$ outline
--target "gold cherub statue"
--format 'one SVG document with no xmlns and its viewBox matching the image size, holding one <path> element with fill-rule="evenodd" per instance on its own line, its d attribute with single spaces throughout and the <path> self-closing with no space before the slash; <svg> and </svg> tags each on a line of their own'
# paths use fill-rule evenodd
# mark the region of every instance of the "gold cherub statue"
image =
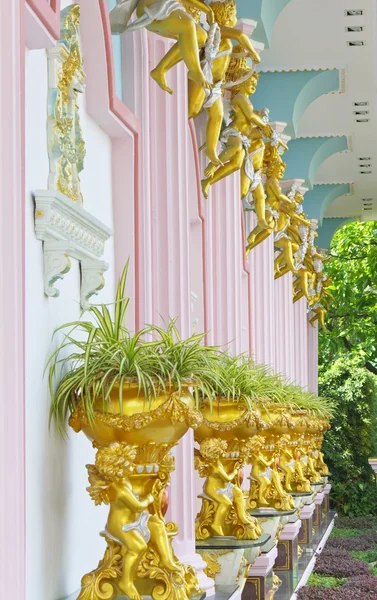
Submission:
<svg viewBox="0 0 377 600">
<path fill-rule="evenodd" d="M 295 508 L 293 499 L 283 488 L 278 468 L 279 466 L 279 446 L 272 446 L 270 451 L 265 449 L 266 440 L 261 436 L 256 436 L 247 443 L 248 451 L 248 461 L 252 466 L 250 479 L 251 483 L 247 504 L 247 508 L 252 509 L 263 507 L 272 507 L 277 510 L 290 510 Z"/>
<path fill-rule="evenodd" d="M 238 46 L 233 48 L 233 55 L 228 68 L 225 87 L 230 89 L 232 117 L 230 123 L 221 131 L 220 140 L 223 149 L 219 156 L 222 165 L 218 167 L 211 161 L 205 171 L 206 178 L 202 180 L 202 187 L 203 195 L 207 198 L 210 186 L 231 174 L 241 169 L 241 179 L 242 195 L 247 195 L 255 175 L 255 168 L 259 171 L 258 166 L 254 166 L 260 153 L 263 164 L 263 152 L 264 146 L 262 134 L 269 139 L 272 135 L 272 129 L 255 110 L 249 98 L 255 92 L 259 76 L 248 67 L 243 49 Z M 241 52 L 241 59 L 237 57 Z"/>
<path fill-rule="evenodd" d="M 279 468 L 283 472 L 284 476 L 283 484 L 284 488 L 287 492 L 293 492 L 294 490 L 293 486 L 295 474 L 295 460 L 293 456 L 293 451 L 291 439 L 289 435 L 282 435 L 280 441 Z"/>
<path fill-rule="evenodd" d="M 290 204 L 284 202 L 281 207 L 280 220 L 280 229 L 275 235 L 274 243 L 276 248 L 280 249 L 280 253 L 275 260 L 275 279 L 289 271 L 298 275 L 298 273 L 304 269 L 303 261 L 306 254 L 307 243 L 304 242 L 310 223 L 305 217 L 302 209 L 303 195 L 296 190 L 292 190 L 286 196 L 290 200 Z"/>
<path fill-rule="evenodd" d="M 283 161 L 279 152 L 278 147 L 267 144 L 264 154 L 264 172 L 266 180 L 264 184 L 264 189 L 266 196 L 266 214 L 267 228 L 262 227 L 258 218 L 258 223 L 255 228 L 251 231 L 247 239 L 246 256 L 248 256 L 249 252 L 268 237 L 274 229 L 278 233 L 284 233 L 285 229 L 288 225 L 287 214 L 291 201 L 282 191 L 278 182 L 284 177 L 286 165 Z M 290 251 L 288 247 L 284 254 L 286 258 L 286 262 L 293 261 L 293 256 L 288 255 Z M 286 245 L 282 242 L 282 246 Z"/>
<path fill-rule="evenodd" d="M 294 449 L 295 469 L 295 479 L 296 491 L 299 492 L 301 491 L 307 493 L 312 491 L 310 481 L 307 476 L 308 466 L 308 457 L 305 452 L 304 445 L 304 438 L 300 436 L 297 440 L 297 445 Z"/>
<path fill-rule="evenodd" d="M 173 39 L 178 41 L 179 58 L 184 61 L 188 70 L 188 78 L 193 80 L 199 85 L 209 89 L 212 85 L 203 72 L 200 62 L 199 50 L 208 43 L 208 36 L 204 28 L 192 18 L 188 8 L 205 12 L 210 26 L 214 24 L 212 8 L 200 0 L 185 0 L 185 3 L 174 0 L 122 0 L 111 12 L 110 17 L 111 30 L 113 34 L 120 34 L 126 31 L 133 31 L 143 27 L 164 37 Z M 162 89 L 171 92 L 166 83 L 166 59 L 164 64 L 161 68 L 161 62 L 150 74 Z M 129 25 L 129 20 L 136 9 L 137 18 Z"/>
<path fill-rule="evenodd" d="M 203 441 L 200 446 L 200 450 L 195 452 L 195 466 L 201 477 L 206 477 L 203 487 L 202 502 L 202 508 L 196 519 L 196 539 L 204 539 L 214 536 L 234 536 L 240 539 L 257 539 L 261 534 L 261 530 L 256 520 L 246 512 L 243 493 L 238 483 L 239 472 L 243 463 L 240 459 L 240 452 L 228 452 L 228 442 L 217 438 L 210 438 Z"/>
<path fill-rule="evenodd" d="M 291 437 L 286 435 L 282 439 L 280 449 L 279 468 L 284 474 L 284 481 L 283 486 L 286 492 L 304 493 L 308 493 L 312 491 L 310 483 L 305 474 L 306 473 L 307 463 L 301 447 L 302 439 L 296 440 L 291 439 Z"/>
<path fill-rule="evenodd" d="M 322 452 L 323 434 L 322 432 L 318 437 L 314 437 L 312 441 L 312 452 L 315 459 L 315 466 L 317 471 L 323 476 L 329 476 L 330 474 L 329 468 L 324 459 L 324 453 Z"/>
<path fill-rule="evenodd" d="M 178 600 L 186 600 L 198 591 L 197 581 L 190 567 L 183 566 L 175 556 L 172 548 L 171 533 L 162 516 L 160 502 L 165 485 L 159 477 L 159 472 L 155 472 L 152 477 L 146 473 L 142 474 L 135 472 L 135 459 L 139 449 L 124 442 L 116 443 L 98 448 L 94 465 L 87 465 L 90 485 L 87 489 L 96 505 L 105 504 L 110 506 L 106 527 L 102 534 L 108 544 L 104 558 L 93 572 L 83 577 L 78 600 L 96 600 L 100 597 L 99 590 L 106 588 L 106 599 L 111 600 L 123 594 L 130 600 L 140 600 L 147 591 L 153 593 L 155 587 L 164 590 Z M 167 472 L 172 471 L 169 456 L 166 460 Z M 164 463 L 159 466 L 164 472 Z M 166 473 L 161 477 L 166 481 Z M 145 491 L 149 487 L 151 491 Z"/>
<path fill-rule="evenodd" d="M 315 451 L 309 443 L 307 455 L 308 459 L 307 468 L 307 477 L 311 483 L 318 483 L 322 481 L 322 475 L 318 472 L 317 467 L 317 457 Z"/>
<path fill-rule="evenodd" d="M 237 41 L 239 50 L 246 56 L 250 56 L 255 64 L 260 63 L 260 58 L 247 35 L 235 28 L 237 21 L 237 9 L 234 0 L 211 2 L 215 20 L 219 27 L 220 38 L 217 52 L 213 59 L 205 57 L 202 62 L 205 73 L 210 69 L 212 86 L 211 90 L 202 89 L 193 81 L 188 81 L 188 92 L 189 102 L 188 106 L 189 118 L 196 118 L 204 108 L 207 113 L 206 138 L 206 155 L 215 167 L 223 164 L 217 153 L 217 148 L 224 116 L 223 99 L 223 88 L 232 55 L 232 40 Z"/>
<path fill-rule="evenodd" d="M 217 150 L 224 113 L 223 104 L 223 86 L 232 54 L 232 40 L 237 41 L 246 56 L 250 56 L 255 64 L 260 63 L 260 58 L 247 35 L 235 28 L 237 21 L 237 10 L 235 0 L 219 0 L 210 4 L 218 29 L 213 33 L 214 41 L 211 45 L 211 51 L 202 50 L 201 66 L 206 77 L 211 83 L 210 89 L 204 87 L 193 79 L 188 79 L 188 118 L 195 118 L 205 109 L 207 116 L 205 154 L 215 166 L 222 164 L 217 155 Z M 160 62 L 158 67 L 154 70 L 153 75 L 157 81 L 164 82 L 162 88 L 172 94 L 172 90 L 165 85 L 167 72 L 175 65 L 182 60 L 179 45 L 175 44 Z M 195 14 L 191 13 L 197 22 L 200 18 L 200 10 Z"/>
</svg>

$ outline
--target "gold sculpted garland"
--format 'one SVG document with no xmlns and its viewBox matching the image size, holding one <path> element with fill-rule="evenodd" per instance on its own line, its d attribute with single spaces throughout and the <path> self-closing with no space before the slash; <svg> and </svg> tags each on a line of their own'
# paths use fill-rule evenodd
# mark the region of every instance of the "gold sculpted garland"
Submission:
<svg viewBox="0 0 377 600">
<path fill-rule="evenodd" d="M 181 402 L 177 393 L 172 393 L 163 405 L 156 409 L 140 414 L 136 414 L 125 419 L 123 416 L 95 411 L 95 419 L 100 422 L 104 423 L 112 428 L 130 432 L 144 427 L 150 423 L 159 419 L 168 417 L 172 423 L 186 423 L 188 427 L 195 429 L 201 425 L 203 421 L 203 417 L 200 413 Z M 83 425 L 89 425 L 89 421 L 81 404 L 76 409 L 70 418 L 70 424 L 76 432 L 81 431 Z"/>
</svg>

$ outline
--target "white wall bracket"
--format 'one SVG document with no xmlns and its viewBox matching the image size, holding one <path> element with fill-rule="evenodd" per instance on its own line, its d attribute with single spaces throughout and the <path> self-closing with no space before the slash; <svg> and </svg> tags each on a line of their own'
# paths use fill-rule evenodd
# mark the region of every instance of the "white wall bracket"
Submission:
<svg viewBox="0 0 377 600">
<path fill-rule="evenodd" d="M 65 275 L 71 269 L 71 258 L 78 260 L 81 268 L 81 281 L 80 300 L 82 308 L 87 308 L 89 304 L 89 299 L 104 287 L 104 273 L 108 268 L 108 264 L 102 259 L 105 243 L 113 235 L 110 229 L 84 209 L 67 198 L 57 190 L 38 190 L 35 194 L 35 229 L 37 238 L 43 242 L 44 262 L 44 292 L 49 297 L 58 297 L 60 292 L 55 283 Z"/>
</svg>

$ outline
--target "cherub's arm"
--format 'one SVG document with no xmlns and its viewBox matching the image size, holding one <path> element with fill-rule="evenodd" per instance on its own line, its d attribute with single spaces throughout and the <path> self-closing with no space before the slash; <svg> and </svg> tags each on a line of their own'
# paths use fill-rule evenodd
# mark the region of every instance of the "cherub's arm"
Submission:
<svg viewBox="0 0 377 600">
<path fill-rule="evenodd" d="M 220 25 L 221 34 L 223 38 L 236 40 L 240 44 L 242 48 L 246 50 L 253 59 L 254 63 L 259 64 L 261 59 L 258 53 L 257 53 L 250 40 L 249 37 L 242 32 L 236 29 Z"/>
<path fill-rule="evenodd" d="M 260 463 L 265 467 L 267 468 L 270 467 L 273 461 L 273 458 L 272 461 L 267 461 L 263 455 L 260 455 L 259 458 Z"/>
<path fill-rule="evenodd" d="M 310 221 L 309 221 L 303 216 L 295 213 L 295 214 L 292 215 L 292 220 L 298 222 L 307 226 L 308 228 L 310 225 Z"/>
<path fill-rule="evenodd" d="M 281 204 L 280 209 L 287 214 L 292 215 L 292 210 L 295 206 L 293 202 L 285 195 L 283 193 L 279 184 L 277 180 L 271 179 L 269 182 L 269 186 L 271 190 L 277 198 Z"/>
<path fill-rule="evenodd" d="M 229 482 L 233 480 L 237 473 L 236 471 L 231 472 L 233 473 L 228 474 L 225 470 L 222 465 L 220 465 L 216 467 L 217 472 L 220 476 L 224 480 Z"/>
<path fill-rule="evenodd" d="M 271 126 L 265 123 L 254 111 L 253 106 L 248 98 L 244 96 L 238 95 L 234 100 L 234 105 L 240 109 L 243 113 L 246 118 L 261 129 L 266 138 L 270 138 L 272 134 L 272 130 Z"/>
<path fill-rule="evenodd" d="M 122 492 L 121 500 L 127 507 L 134 511 L 141 511 L 147 508 L 154 500 L 153 496 L 150 494 L 143 500 L 139 500 L 134 494 L 131 489 L 126 488 Z"/>
<path fill-rule="evenodd" d="M 299 245 L 301 244 L 301 240 L 296 227 L 288 226 L 287 230 L 289 234 L 295 242 Z"/>
<path fill-rule="evenodd" d="M 278 141 L 278 147 L 282 147 L 284 151 L 285 152 L 289 150 L 288 146 L 279 138 Z"/>
</svg>

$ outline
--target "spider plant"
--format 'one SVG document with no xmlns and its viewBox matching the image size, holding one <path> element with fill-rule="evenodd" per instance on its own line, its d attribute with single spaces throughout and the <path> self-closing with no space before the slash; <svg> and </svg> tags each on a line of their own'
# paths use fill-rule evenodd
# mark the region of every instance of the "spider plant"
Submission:
<svg viewBox="0 0 377 600">
<path fill-rule="evenodd" d="M 335 408 L 329 399 L 323 397 L 319 397 L 311 392 L 291 383 L 287 383 L 286 388 L 292 405 L 297 408 L 307 410 L 310 415 L 326 418 L 331 418 L 334 414 Z"/>
<path fill-rule="evenodd" d="M 286 379 L 278 375 L 269 373 L 268 376 L 274 379 L 276 388 L 274 393 L 268 399 L 270 405 L 276 403 L 287 407 L 287 409 L 306 409 L 310 415 L 329 418 L 334 414 L 334 407 L 327 398 L 319 397 Z"/>
<path fill-rule="evenodd" d="M 273 377 L 268 376 L 267 368 L 256 364 L 247 355 L 231 356 L 226 352 L 222 352 L 219 356 L 213 370 L 210 374 L 210 386 L 214 394 L 218 398 L 225 398 L 229 400 L 234 400 L 245 403 L 247 407 L 252 408 L 265 401 L 274 394 L 278 398 L 274 385 L 275 381 Z"/>
<path fill-rule="evenodd" d="M 203 345 L 205 334 L 200 334 L 194 335 L 187 339 L 182 339 L 176 325 L 177 319 L 172 319 L 165 329 L 155 326 L 150 326 L 151 332 L 155 340 L 164 364 L 165 370 L 165 380 L 181 391 L 183 385 L 189 385 L 193 387 L 193 391 L 198 403 L 199 395 L 213 396 L 214 392 L 211 382 L 211 375 L 216 367 L 218 360 L 217 348 Z"/>
<path fill-rule="evenodd" d="M 320 397 L 285 379 L 280 375 L 273 372 L 269 367 L 256 364 L 247 354 L 234 357 L 225 352 L 219 355 L 219 359 L 210 375 L 211 388 L 216 397 L 223 397 L 229 399 L 242 401 L 249 407 L 265 407 L 267 411 L 274 405 L 295 409 L 306 409 L 311 415 L 328 418 L 332 416 L 334 409 L 329 400 Z"/>
<path fill-rule="evenodd" d="M 106 412 L 112 391 L 118 390 L 121 415 L 123 404 L 123 389 L 124 385 L 137 384 L 137 394 L 143 394 L 151 403 L 157 396 L 173 387 L 181 392 L 183 385 L 193 385 L 200 388 L 207 394 L 211 393 L 208 384 L 200 382 L 207 380 L 209 367 L 216 359 L 216 353 L 214 349 L 206 347 L 202 344 L 204 335 L 196 336 L 184 340 L 180 338 L 175 319 L 171 321 L 166 330 L 151 325 L 135 333 L 131 333 L 124 324 L 130 298 L 125 297 L 125 289 L 128 267 L 127 263 L 118 283 L 113 318 L 106 304 L 92 305 L 84 312 L 91 318 L 71 322 L 61 326 L 55 332 L 64 331 L 64 339 L 50 357 L 46 367 L 49 371 L 49 385 L 51 397 L 50 421 L 54 420 L 59 432 L 65 434 L 67 417 L 80 402 L 89 421 L 93 422 L 95 416 L 94 405 L 102 400 L 102 409 Z M 56 388 L 54 384 L 59 372 L 63 373 Z"/>
</svg>

